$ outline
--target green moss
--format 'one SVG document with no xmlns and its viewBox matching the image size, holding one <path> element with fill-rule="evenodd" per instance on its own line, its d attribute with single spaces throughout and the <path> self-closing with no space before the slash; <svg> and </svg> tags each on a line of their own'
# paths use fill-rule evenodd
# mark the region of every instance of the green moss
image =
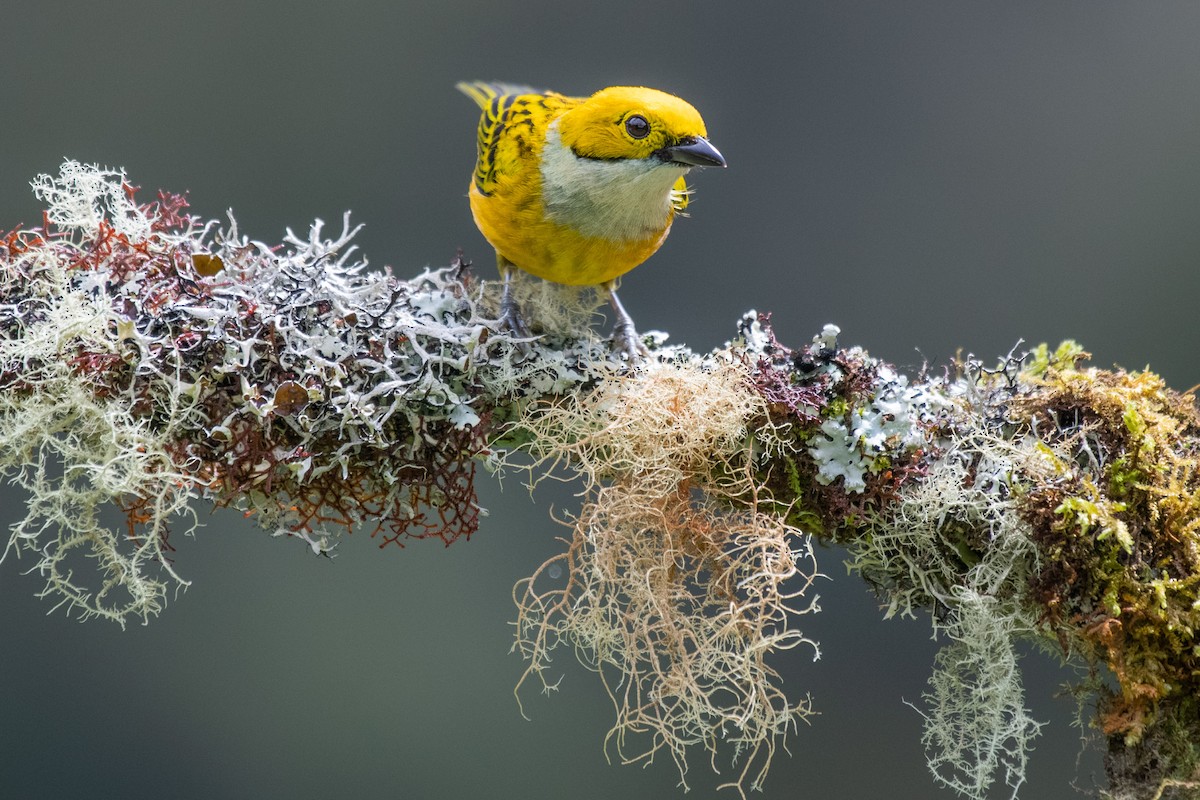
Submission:
<svg viewBox="0 0 1200 800">
<path fill-rule="evenodd" d="M 822 410 L 821 414 L 822 418 L 829 419 L 844 419 L 852 407 L 850 401 L 844 397 L 838 396 L 832 398 Z M 817 429 L 814 427 L 809 435 Z"/>
<path fill-rule="evenodd" d="M 1089 356 L 1077 342 L 1068 339 L 1063 341 L 1052 353 L 1047 343 L 1038 344 L 1029 354 L 1030 361 L 1025 371 L 1028 376 L 1037 377 L 1043 376 L 1050 370 L 1062 371 L 1072 369 L 1077 362 L 1085 359 Z"/>
<path fill-rule="evenodd" d="M 1200 420 L 1192 398 L 1170 391 L 1155 373 L 1079 369 L 1074 361 L 1078 348 L 1063 345 L 1053 354 L 1039 347 L 1025 377 L 1031 389 L 1017 404 L 1030 428 L 1057 450 L 1066 454 L 1064 472 L 1047 483 L 1033 486 L 1022 500 L 1042 553 L 1043 568 L 1033 582 L 1033 596 L 1043 603 L 1058 637 L 1103 660 L 1116 676 L 1120 690 L 1102 707 L 1101 724 L 1106 732 L 1134 746 L 1151 726 L 1168 725 L 1160 716 L 1190 707 L 1180 699 L 1200 696 L 1200 654 L 1195 636 L 1200 624 Z"/>
<path fill-rule="evenodd" d="M 1064 517 L 1064 528 L 1070 530 L 1081 536 L 1087 536 L 1094 531 L 1094 540 L 1099 543 L 1111 538 L 1127 553 L 1132 552 L 1133 541 L 1123 521 L 1116 515 L 1127 508 L 1124 503 L 1112 502 L 1100 497 L 1093 486 L 1093 499 L 1075 496 L 1066 498 L 1054 511 Z"/>
</svg>

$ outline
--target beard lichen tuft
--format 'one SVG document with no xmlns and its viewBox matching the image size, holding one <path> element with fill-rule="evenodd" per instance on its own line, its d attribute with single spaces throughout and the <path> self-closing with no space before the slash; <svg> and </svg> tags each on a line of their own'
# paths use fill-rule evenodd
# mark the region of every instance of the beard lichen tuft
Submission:
<svg viewBox="0 0 1200 800">
<path fill-rule="evenodd" d="M 705 362 L 650 363 L 635 374 L 614 374 L 591 392 L 532 407 L 519 424 L 532 432 L 530 449 L 540 465 L 563 464 L 583 477 L 584 507 L 569 523 L 572 530 L 567 551 L 549 560 L 513 590 L 518 612 L 515 648 L 530 662 L 521 683 L 532 680 L 549 690 L 558 684 L 548 673 L 552 652 L 561 646 L 572 648 L 583 664 L 599 673 L 617 710 L 607 741 L 622 762 L 649 762 L 663 750 L 673 758 L 685 787 L 690 749 L 701 748 L 715 767 L 723 747 L 740 767 L 729 788 L 761 787 L 772 758 L 796 723 L 813 713 L 808 699 L 789 700 L 770 659 L 780 651 L 805 646 L 817 657 L 817 646 L 794 627 L 794 617 L 819 610 L 809 590 L 817 575 L 808 536 L 759 502 L 763 489 L 755 477 L 749 426 L 765 419 L 765 405 L 739 361 L 718 358 Z"/>
</svg>

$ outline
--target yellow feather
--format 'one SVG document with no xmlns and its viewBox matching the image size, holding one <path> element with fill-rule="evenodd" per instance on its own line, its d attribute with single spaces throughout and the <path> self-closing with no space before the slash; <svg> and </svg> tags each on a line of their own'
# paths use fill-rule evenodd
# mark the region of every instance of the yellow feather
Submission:
<svg viewBox="0 0 1200 800">
<path fill-rule="evenodd" d="M 676 182 L 671 192 L 671 202 L 674 209 L 679 216 L 687 216 L 687 214 L 683 213 L 690 203 L 690 198 L 693 193 L 687 184 L 685 178 L 681 176 Z"/>
</svg>

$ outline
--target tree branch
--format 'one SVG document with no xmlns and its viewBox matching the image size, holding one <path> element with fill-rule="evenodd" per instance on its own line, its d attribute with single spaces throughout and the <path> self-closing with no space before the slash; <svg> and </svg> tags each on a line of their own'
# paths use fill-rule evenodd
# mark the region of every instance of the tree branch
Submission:
<svg viewBox="0 0 1200 800">
<path fill-rule="evenodd" d="M 232 216 L 224 227 L 184 215 L 184 198 L 167 194 L 141 205 L 122 173 L 66 162 L 59 176 L 34 182 L 47 209 L 45 226 L 0 237 L 0 472 L 28 492 L 27 514 L 14 528 L 3 556 L 31 554 L 46 582 L 42 594 L 86 616 L 146 621 L 162 609 L 169 586 L 186 584 L 171 559 L 170 536 L 197 529 L 196 500 L 241 509 L 272 534 L 294 536 L 327 555 L 341 535 L 362 524 L 384 545 L 435 536 L 448 544 L 477 530 L 476 469 L 505 467 L 515 449 L 533 456 L 535 477 L 559 470 L 582 477 L 587 490 L 565 550 L 516 586 L 516 649 L 528 662 L 523 682 L 554 689 L 549 655 L 566 645 L 602 677 L 618 712 L 609 740 L 623 762 L 670 754 L 685 779 L 689 753 L 730 748 L 743 765 L 730 788 L 761 787 L 776 748 L 812 707 L 783 688 L 771 660 L 779 650 L 817 647 L 796 628 L 798 617 L 817 610 L 810 535 L 847 545 L 855 568 L 887 605 L 887 616 L 927 613 L 945 641 L 924 699 L 925 743 L 935 778 L 966 796 L 981 799 L 998 779 L 1018 792 L 1038 725 L 1025 710 L 1015 641 L 1026 638 L 1093 669 L 1080 694 L 1094 696 L 1114 798 L 1167 796 L 1195 785 L 1200 757 L 1200 596 L 1200 418 L 1192 394 L 1173 393 L 1154 374 L 1097 370 L 1074 343 L 1011 354 L 990 367 L 972 358 L 948 373 L 906 376 L 858 348 L 839 346 L 833 325 L 796 350 L 777 342 L 766 315 L 745 314 L 733 342 L 707 355 L 655 341 L 645 363 L 621 362 L 590 331 L 587 295 L 536 283 L 522 300 L 541 327 L 533 340 L 518 341 L 494 323 L 494 297 L 462 260 L 407 281 L 367 270 L 352 244 L 355 227 L 327 237 L 321 223 L 275 247 L 241 237 Z M 125 515 L 118 530 L 106 525 L 100 512 L 114 503 Z M 77 574 L 77 552 L 95 557 L 96 575 Z"/>
</svg>

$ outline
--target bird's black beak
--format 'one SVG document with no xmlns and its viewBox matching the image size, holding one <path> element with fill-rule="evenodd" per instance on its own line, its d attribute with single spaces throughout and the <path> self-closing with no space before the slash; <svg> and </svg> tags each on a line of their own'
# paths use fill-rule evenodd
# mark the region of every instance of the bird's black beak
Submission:
<svg viewBox="0 0 1200 800">
<path fill-rule="evenodd" d="M 725 159 L 717 149 L 703 137 L 687 137 L 676 144 L 662 148 L 654 153 L 664 162 L 691 167 L 696 166 L 703 167 L 716 166 L 723 167 L 727 166 Z"/>
</svg>

